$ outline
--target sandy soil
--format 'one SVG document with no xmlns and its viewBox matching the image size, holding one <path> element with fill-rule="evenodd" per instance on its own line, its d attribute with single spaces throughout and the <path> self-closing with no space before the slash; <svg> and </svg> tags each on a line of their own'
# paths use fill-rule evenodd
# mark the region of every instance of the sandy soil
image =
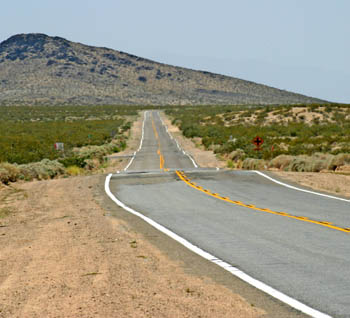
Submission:
<svg viewBox="0 0 350 318">
<path fill-rule="evenodd" d="M 320 173 L 298 172 L 292 172 L 274 171 L 274 173 L 284 179 L 301 184 L 301 185 L 306 186 L 312 188 L 316 190 L 323 191 L 338 195 L 344 196 L 350 198 L 350 175 L 344 175 L 332 173 Z"/>
<path fill-rule="evenodd" d="M 0 317 L 57 317 L 224 317 L 263 317 L 264 312 L 227 288 L 214 282 L 210 278 L 194 276 L 186 272 L 183 264 L 170 258 L 142 235 L 131 228 L 128 223 L 111 215 L 110 211 L 101 204 L 103 176 L 94 175 L 54 180 L 17 183 L 9 187 L 0 187 Z M 132 130 L 131 153 L 138 145 L 141 120 Z M 114 166 L 107 169 L 122 168 L 126 161 L 117 159 Z"/>
<path fill-rule="evenodd" d="M 103 180 L 100 175 L 17 184 L 0 192 L 2 197 L 1 205 L 11 211 L 7 217 L 0 219 L 0 317 L 260 317 L 263 311 L 253 307 L 241 297 L 207 279 L 202 279 L 185 274 L 180 263 L 174 262 L 152 245 L 141 235 L 131 230 L 126 223 L 113 217 L 99 205 L 94 196 L 95 190 Z"/>
<path fill-rule="evenodd" d="M 168 126 L 168 130 L 172 135 L 172 136 L 176 138 L 180 145 L 182 149 L 189 153 L 200 167 L 208 167 L 215 168 L 217 167 L 222 168 L 226 168 L 226 162 L 219 160 L 213 152 L 204 150 L 200 145 L 199 147 L 199 141 L 196 145 L 196 139 L 192 140 L 187 138 L 183 136 L 181 132 L 177 126 L 171 124 L 171 120 L 162 113 L 161 112 L 161 116 L 164 122 Z"/>
</svg>

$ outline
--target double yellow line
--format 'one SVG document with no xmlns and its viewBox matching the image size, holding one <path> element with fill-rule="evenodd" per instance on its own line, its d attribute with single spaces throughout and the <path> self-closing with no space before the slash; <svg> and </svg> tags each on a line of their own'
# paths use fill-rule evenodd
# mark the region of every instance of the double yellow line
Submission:
<svg viewBox="0 0 350 318">
<path fill-rule="evenodd" d="M 299 220 L 305 222 L 309 223 L 313 223 L 319 225 L 347 233 L 350 233 L 350 228 L 344 228 L 333 225 L 331 222 L 313 220 L 308 218 L 309 217 L 297 216 L 291 215 L 285 212 L 279 212 L 275 211 L 265 208 L 260 208 L 253 205 L 243 203 L 243 202 L 231 200 L 230 198 L 224 197 L 216 193 L 213 193 L 209 190 L 205 189 L 189 179 L 184 173 L 180 171 L 176 171 L 176 173 L 181 180 L 191 187 L 208 195 L 220 200 L 224 201 L 240 206 L 258 211 L 267 213 L 286 217 Z"/>
<path fill-rule="evenodd" d="M 161 152 L 161 148 L 159 136 L 153 119 L 153 113 L 152 115 L 152 125 L 155 137 L 156 137 L 158 143 L 158 147 L 157 154 L 159 155 L 160 161 L 160 169 L 166 171 L 168 171 L 168 169 L 165 169 L 164 166 L 165 163 L 164 158 Z"/>
</svg>

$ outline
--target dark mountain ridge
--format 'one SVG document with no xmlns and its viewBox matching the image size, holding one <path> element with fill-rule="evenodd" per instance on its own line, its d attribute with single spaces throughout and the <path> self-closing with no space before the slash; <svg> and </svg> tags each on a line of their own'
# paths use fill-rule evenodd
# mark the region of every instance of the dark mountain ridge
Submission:
<svg viewBox="0 0 350 318">
<path fill-rule="evenodd" d="M 0 105 L 37 104 L 57 105 L 62 104 L 77 104 L 81 105 L 96 104 L 117 104 L 178 105 L 225 104 L 229 105 L 240 104 L 285 104 L 325 102 L 318 99 L 235 78 L 207 72 L 193 70 L 159 63 L 119 51 L 106 48 L 89 46 L 69 41 L 59 37 L 51 37 L 44 34 L 18 34 L 0 43 Z"/>
</svg>

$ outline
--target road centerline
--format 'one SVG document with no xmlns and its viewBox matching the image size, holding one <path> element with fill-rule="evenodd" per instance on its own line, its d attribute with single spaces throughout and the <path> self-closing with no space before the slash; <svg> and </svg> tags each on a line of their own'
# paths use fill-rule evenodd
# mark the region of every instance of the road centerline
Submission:
<svg viewBox="0 0 350 318">
<path fill-rule="evenodd" d="M 191 181 L 191 179 L 183 172 L 176 170 L 176 173 L 179 178 L 189 186 L 197 190 L 202 192 L 207 195 L 226 202 L 247 208 L 254 210 L 276 215 L 298 220 L 304 222 L 316 224 L 325 227 L 329 228 L 349 234 L 350 232 L 350 228 L 345 228 L 338 226 L 334 225 L 330 222 L 326 221 L 319 221 L 307 218 L 309 217 L 291 215 L 287 212 L 279 211 L 274 211 L 267 208 L 260 208 L 250 204 L 246 204 L 242 202 L 233 200 L 227 197 L 224 197 L 216 193 L 211 192 L 211 191 L 200 186 Z"/>
<path fill-rule="evenodd" d="M 159 165 L 161 170 L 165 171 L 164 166 L 165 164 L 164 157 L 161 151 L 161 147 L 160 142 L 159 135 L 157 131 L 157 129 L 155 125 L 153 117 L 153 112 L 152 114 L 152 125 L 154 134 L 156 139 L 158 143 L 158 148 L 157 153 L 159 157 L 160 163 Z"/>
</svg>

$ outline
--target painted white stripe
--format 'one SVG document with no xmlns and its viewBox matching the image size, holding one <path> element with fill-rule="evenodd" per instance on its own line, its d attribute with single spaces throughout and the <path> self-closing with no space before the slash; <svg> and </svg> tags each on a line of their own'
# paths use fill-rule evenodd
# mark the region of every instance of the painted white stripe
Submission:
<svg viewBox="0 0 350 318">
<path fill-rule="evenodd" d="M 257 280 L 235 267 L 216 257 L 196 246 L 180 236 L 165 227 L 142 214 L 125 205 L 125 204 L 116 198 L 110 190 L 110 180 L 113 174 L 109 174 L 106 178 L 105 183 L 105 191 L 107 194 L 116 204 L 132 214 L 140 218 L 155 228 L 181 244 L 193 252 L 221 267 L 232 274 L 237 277 L 277 299 L 302 312 L 314 318 L 332 318 L 332 317 L 308 306 L 284 294 L 262 282 Z"/>
<path fill-rule="evenodd" d="M 190 155 L 181 148 L 177 140 L 169 133 L 168 128 L 163 121 L 160 115 L 159 116 L 159 112 L 157 112 L 157 114 L 161 121 L 163 125 L 163 127 L 164 125 L 168 134 L 172 140 L 175 140 L 178 150 L 183 152 L 183 154 L 188 156 L 195 168 L 198 168 L 198 166 L 195 161 L 192 157 L 191 155 Z"/>
<path fill-rule="evenodd" d="M 198 168 L 198 166 L 195 161 L 192 157 L 192 156 L 187 153 L 186 154 L 192 162 L 195 168 Z"/>
<path fill-rule="evenodd" d="M 135 152 L 134 152 L 133 156 L 126 167 L 125 166 L 124 171 L 126 171 L 130 166 L 134 160 L 137 153 L 138 152 L 140 151 L 143 143 L 144 137 L 144 130 L 145 122 L 147 115 L 148 111 L 145 111 L 144 116 L 142 127 L 142 134 L 140 144 L 138 150 Z"/>
<path fill-rule="evenodd" d="M 342 201 L 346 202 L 350 202 L 350 200 L 329 195 L 316 192 L 303 189 L 281 182 L 265 174 L 260 171 L 254 170 L 254 172 L 268 179 L 273 182 L 283 186 L 289 188 L 299 191 L 308 193 L 325 197 Z"/>
<path fill-rule="evenodd" d="M 134 160 L 136 153 L 135 151 L 133 155 L 133 156 L 126 167 L 125 166 L 124 171 L 126 171 L 130 166 Z"/>
</svg>

